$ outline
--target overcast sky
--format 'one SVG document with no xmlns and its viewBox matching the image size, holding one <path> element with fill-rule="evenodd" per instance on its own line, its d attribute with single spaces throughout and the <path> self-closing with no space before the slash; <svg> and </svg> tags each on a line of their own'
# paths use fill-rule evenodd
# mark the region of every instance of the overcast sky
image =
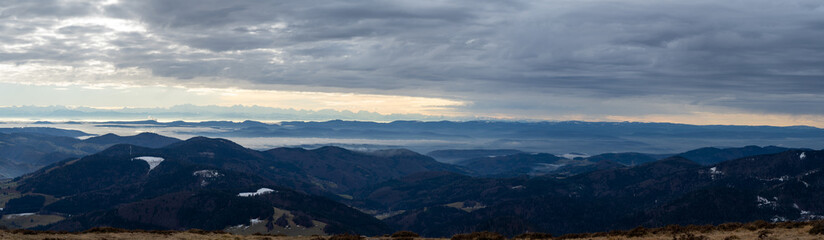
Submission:
<svg viewBox="0 0 824 240">
<path fill-rule="evenodd" d="M 0 106 L 29 105 L 62 105 L 100 107 L 166 107 L 179 104 L 254 105 L 315 110 L 326 109 L 491 118 L 522 119 L 622 121 L 659 121 L 703 124 L 824 125 L 824 0 L 632 1 L 531 1 L 464 0 L 434 1 L 202 1 L 68 1 L 0 0 Z"/>
</svg>

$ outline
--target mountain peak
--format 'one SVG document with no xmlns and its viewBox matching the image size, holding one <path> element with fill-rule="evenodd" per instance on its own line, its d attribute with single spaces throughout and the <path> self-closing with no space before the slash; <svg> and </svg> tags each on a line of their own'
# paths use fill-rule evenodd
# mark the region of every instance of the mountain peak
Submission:
<svg viewBox="0 0 824 240">
<path fill-rule="evenodd" d="M 165 146 L 174 143 L 181 141 L 175 138 L 163 136 L 154 133 L 144 132 L 133 136 L 121 136 L 111 133 L 86 139 L 84 142 L 88 143 L 101 144 L 105 145 L 110 144 L 119 144 L 123 143 L 146 147 L 157 148 Z"/>
<path fill-rule="evenodd" d="M 271 154 L 276 154 L 274 155 L 285 153 L 304 153 L 308 151 L 310 151 L 303 148 L 295 147 L 277 147 L 279 148 L 275 148 L 268 150 L 264 152 Z"/>
<path fill-rule="evenodd" d="M 660 160 L 643 164 L 639 166 L 635 169 L 629 169 L 629 171 L 637 171 L 639 170 L 651 173 L 656 176 L 660 176 L 684 170 L 698 168 L 702 167 L 702 165 L 688 159 L 681 157 L 675 156 Z"/>
<path fill-rule="evenodd" d="M 771 146 L 763 147 L 752 145 L 748 145 L 748 146 L 736 148 L 724 148 L 706 147 L 697 149 L 678 154 L 678 156 L 686 158 L 703 165 L 710 165 L 722 162 L 751 156 L 784 152 L 791 149 L 781 147 Z"/>
<path fill-rule="evenodd" d="M 189 154 L 198 153 L 196 154 L 207 153 L 217 154 L 220 156 L 226 157 L 230 156 L 235 157 L 241 156 L 258 155 L 259 153 L 253 150 L 248 149 L 238 144 L 226 139 L 218 138 L 194 137 L 187 140 L 169 145 L 163 148 L 183 154 Z"/>
<path fill-rule="evenodd" d="M 657 161 L 651 162 L 645 165 L 651 166 L 656 165 L 667 165 L 674 166 L 693 167 L 697 167 L 702 165 L 683 157 L 677 156 L 672 156 L 674 157 L 670 157 Z"/>
<path fill-rule="evenodd" d="M 406 149 L 401 148 L 399 149 L 390 149 L 378 150 L 370 152 L 367 154 L 383 157 L 397 157 L 401 156 L 406 157 L 411 157 L 424 156 L 416 152 Z"/>
<path fill-rule="evenodd" d="M 193 137 L 184 141 L 167 146 L 166 148 L 184 148 L 188 147 L 195 146 L 206 148 L 224 148 L 241 149 L 245 149 L 244 147 L 238 144 L 226 139 L 220 138 L 211 138 L 200 136 L 196 136 L 198 137 Z"/>
<path fill-rule="evenodd" d="M 148 132 L 142 132 L 134 136 L 137 137 L 161 137 L 163 136 L 156 133 Z"/>
<path fill-rule="evenodd" d="M 120 144 L 116 144 L 96 154 L 96 155 L 109 156 L 128 156 L 132 154 L 148 152 L 151 150 L 148 148 L 131 144 L 122 143 Z"/>
<path fill-rule="evenodd" d="M 335 146 L 326 146 L 322 147 L 312 150 L 313 152 L 324 153 L 350 153 L 351 151 L 344 148 L 339 147 Z"/>
<path fill-rule="evenodd" d="M 107 134 L 91 137 L 83 141 L 88 142 L 96 142 L 113 141 L 116 139 L 122 138 L 121 137 L 121 136 L 111 133 L 107 133 Z"/>
</svg>

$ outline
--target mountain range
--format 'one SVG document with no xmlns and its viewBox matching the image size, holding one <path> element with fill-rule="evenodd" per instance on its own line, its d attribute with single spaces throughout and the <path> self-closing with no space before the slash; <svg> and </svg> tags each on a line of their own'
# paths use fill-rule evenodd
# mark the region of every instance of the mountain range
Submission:
<svg viewBox="0 0 824 240">
<path fill-rule="evenodd" d="M 286 162 L 268 160 L 267 153 L 247 149 L 223 139 L 209 139 L 199 137 L 160 148 L 147 148 L 125 144 L 116 145 L 96 154 L 78 159 L 63 161 L 16 179 L 17 190 L 28 196 L 44 196 L 49 199 L 38 211 L 66 219 L 42 228 L 53 230 L 81 230 L 96 226 L 153 229 L 182 229 L 195 228 L 211 230 L 220 230 L 237 225 L 272 225 L 280 218 L 304 228 L 320 227 L 321 232 L 334 233 L 352 231 L 367 234 L 381 234 L 389 231 L 385 224 L 366 214 L 326 198 L 292 190 L 294 188 L 316 191 L 321 187 L 308 182 L 316 179 Z M 20 212 L 15 205 L 7 205 L 4 211 Z M 277 227 L 267 226 L 270 231 L 281 231 L 291 225 Z"/>
<path fill-rule="evenodd" d="M 0 132 L 0 177 L 12 178 L 31 172 L 58 161 L 71 158 L 77 158 L 98 152 L 116 144 L 126 143 L 146 147 L 161 147 L 181 140 L 160 135 L 151 133 L 143 133 L 132 136 L 121 136 L 110 134 L 88 138 L 84 140 L 76 138 L 90 135 L 81 131 L 50 128 L 2 128 Z"/>
<path fill-rule="evenodd" d="M 19 132 L 0 135 L 39 140 L 2 140 L 5 145 L 29 150 L 38 143 L 70 150 L 96 152 L 45 163 L 41 169 L 1 182 L 0 187 L 4 194 L 1 224 L 11 227 L 76 231 L 102 226 L 136 229 L 190 229 L 223 230 L 238 233 L 260 233 L 302 235 L 352 232 L 367 235 L 378 235 L 400 230 L 410 230 L 432 237 L 441 237 L 469 231 L 494 231 L 511 236 L 526 232 L 548 232 L 556 234 L 627 229 L 639 226 L 657 227 L 669 224 L 712 224 L 758 220 L 780 221 L 824 218 L 824 174 L 824 151 L 774 147 L 704 148 L 677 154 L 613 153 L 590 156 L 565 157 L 552 154 L 502 150 L 445 150 L 455 164 L 439 162 L 435 158 L 404 149 L 392 149 L 364 152 L 330 146 L 313 149 L 277 148 L 262 151 L 246 148 L 227 139 L 196 137 L 183 141 L 152 134 L 140 134 L 129 137 L 106 135 L 81 140 L 68 137 Z M 503 155 L 484 155 L 493 152 Z"/>
<path fill-rule="evenodd" d="M 605 153 L 632 152 L 659 154 L 673 154 L 704 147 L 735 147 L 749 145 L 807 148 L 820 148 L 820 143 L 824 141 L 824 129 L 804 126 L 777 127 L 765 126 L 692 125 L 667 123 L 620 122 L 544 121 L 540 122 L 494 121 L 404 121 L 382 122 L 348 121 L 337 120 L 318 122 L 292 121 L 270 122 L 244 121 L 162 122 L 147 120 L 142 121 L 70 122 L 0 123 L 0 126 L 14 126 L 45 127 L 74 129 L 95 134 L 115 133 L 121 135 L 130 135 L 138 131 L 147 131 L 178 138 L 201 136 L 223 138 L 238 142 L 245 146 L 260 150 L 282 147 L 294 147 L 315 148 L 323 146 L 336 146 L 369 150 L 397 148 L 406 148 L 417 152 L 426 153 L 440 161 L 452 163 L 448 155 L 440 155 L 433 151 L 453 149 L 465 152 L 451 152 L 465 155 L 467 150 L 480 149 L 490 154 L 472 156 L 509 155 L 515 152 L 493 153 L 489 151 L 497 149 L 549 153 L 560 155 L 573 152 L 594 155 Z"/>
<path fill-rule="evenodd" d="M 681 157 L 673 157 L 632 167 L 601 170 L 566 177 L 548 176 L 502 179 L 475 178 L 453 174 L 416 175 L 361 191 L 360 196 L 376 201 L 372 206 L 402 213 L 383 220 L 395 228 L 415 231 L 428 236 L 448 236 L 455 233 L 477 231 L 491 231 L 512 235 L 527 232 L 550 232 L 554 234 L 629 229 L 636 226 L 659 227 L 671 224 L 714 224 L 760 220 L 776 221 L 821 219 L 824 212 L 820 199 L 824 196 L 822 168 L 824 164 L 824 151 L 791 150 L 780 153 L 754 156 L 722 162 L 711 166 L 704 166 Z"/>
</svg>

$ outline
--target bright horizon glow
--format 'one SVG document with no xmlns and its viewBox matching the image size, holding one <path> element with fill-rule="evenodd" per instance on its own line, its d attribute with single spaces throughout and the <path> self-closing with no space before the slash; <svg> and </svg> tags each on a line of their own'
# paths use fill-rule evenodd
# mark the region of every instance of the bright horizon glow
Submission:
<svg viewBox="0 0 824 240">
<path fill-rule="evenodd" d="M 110 110 L 129 108 L 166 108 L 178 105 L 190 104 L 202 106 L 209 105 L 228 107 L 239 105 L 316 111 L 329 109 L 339 111 L 347 111 L 356 112 L 365 111 L 383 114 L 415 114 L 460 117 L 452 111 L 454 108 L 466 105 L 467 103 L 451 99 L 371 94 L 260 90 L 254 90 L 230 88 L 188 88 L 181 86 L 168 87 L 164 86 L 97 85 L 63 84 L 56 86 L 0 83 L 0 102 L 4 106 L 52 106 L 85 107 Z M 44 98 L 40 96 L 52 96 L 52 98 Z"/>
<path fill-rule="evenodd" d="M 584 115 L 549 115 L 541 116 L 505 114 L 475 115 L 461 112 L 460 108 L 472 104 L 448 99 L 369 94 L 315 92 L 206 88 L 188 88 L 181 86 L 170 87 L 160 86 L 136 86 L 112 84 L 83 85 L 77 84 L 45 85 L 0 83 L 0 108 L 31 106 L 39 107 L 62 106 L 72 109 L 86 108 L 115 111 L 127 109 L 169 109 L 170 107 L 183 105 L 233 107 L 240 106 L 251 107 L 255 106 L 277 109 L 289 109 L 314 112 L 326 110 L 373 113 L 382 115 L 399 114 L 418 114 L 424 116 L 439 116 L 446 120 L 554 121 L 625 122 L 660 122 L 699 125 L 785 126 L 808 126 L 824 128 L 824 117 L 816 115 L 798 115 L 731 113 L 720 113 L 689 111 L 680 114 L 622 115 L 609 115 L 601 117 L 595 117 Z M 220 120 L 237 122 L 249 120 L 273 123 L 284 121 L 303 121 L 308 119 L 291 119 L 215 118 L 199 117 L 175 118 L 146 116 L 146 118 L 116 118 L 112 119 L 94 118 L 83 119 L 40 116 L 16 116 L 12 117 L 0 116 L 0 121 L 24 122 L 45 121 L 59 122 L 68 121 L 102 122 L 109 121 L 137 121 L 151 119 L 166 122 L 182 120 L 195 122 Z M 380 122 L 387 122 L 392 120 L 349 119 Z M 53 96 L 60 101 L 38 97 L 44 95 Z M 307 121 L 321 121 L 339 119 L 334 117 L 322 120 L 312 119 Z M 104 102 L 99 100 L 113 98 Z"/>
</svg>

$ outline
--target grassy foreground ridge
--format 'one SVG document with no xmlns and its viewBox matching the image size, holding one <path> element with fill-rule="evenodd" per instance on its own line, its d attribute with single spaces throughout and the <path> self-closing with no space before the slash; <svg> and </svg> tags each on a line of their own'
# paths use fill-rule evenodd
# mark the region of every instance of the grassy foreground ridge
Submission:
<svg viewBox="0 0 824 240">
<path fill-rule="evenodd" d="M 715 226 L 711 225 L 696 225 L 682 226 L 674 225 L 658 228 L 646 228 L 640 227 L 630 230 L 618 230 L 607 232 L 567 234 L 559 236 L 553 236 L 547 233 L 527 233 L 516 236 L 510 239 L 528 240 L 539 239 L 596 239 L 613 240 L 626 239 L 649 240 L 655 239 L 690 240 L 778 239 L 824 239 L 824 220 L 804 222 L 787 222 L 771 223 L 763 221 L 758 221 L 747 223 L 727 223 Z M 83 232 L 66 232 L 38 231 L 21 229 L 5 230 L 0 230 L 0 239 L 75 240 L 152 239 L 175 239 L 222 240 L 226 239 L 241 240 L 354 240 L 402 240 L 433 239 L 437 238 L 421 238 L 413 232 L 402 231 L 389 235 L 370 237 L 344 234 L 331 236 L 291 236 L 269 235 L 236 235 L 220 231 L 206 231 L 195 229 L 184 231 L 156 231 L 130 230 L 104 227 L 91 229 Z M 499 234 L 490 232 L 477 232 L 454 235 L 450 240 L 505 240 L 509 238 Z"/>
</svg>

